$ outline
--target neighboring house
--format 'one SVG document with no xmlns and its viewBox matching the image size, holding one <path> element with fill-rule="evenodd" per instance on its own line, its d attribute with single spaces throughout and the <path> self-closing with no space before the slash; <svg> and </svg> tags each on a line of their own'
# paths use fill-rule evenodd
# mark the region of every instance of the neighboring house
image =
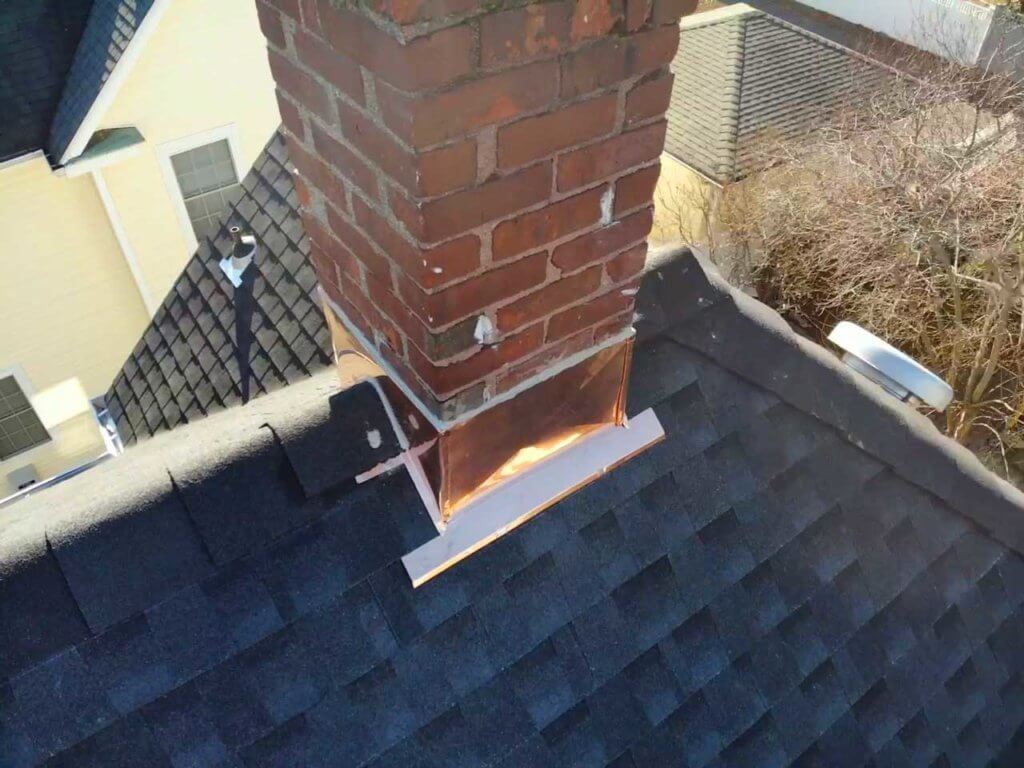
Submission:
<svg viewBox="0 0 1024 768">
<path fill-rule="evenodd" d="M 0 105 L 5 117 L 0 133 L 0 229 L 3 233 L 3 278 L 0 282 L 0 389 L 10 394 L 0 404 L 0 499 L 27 483 L 66 471 L 107 451 L 90 402 L 102 395 L 200 241 L 216 231 L 228 203 L 239 194 L 239 184 L 280 122 L 262 35 L 252 0 L 71 0 L 59 3 L 10 0 L 0 10 Z"/>
<path fill-rule="evenodd" d="M 670 241 L 681 238 L 691 243 L 703 243 L 712 229 L 722 186 L 743 180 L 763 168 L 765 143 L 799 138 L 814 130 L 847 102 L 851 94 L 861 95 L 892 77 L 891 70 L 851 50 L 748 5 L 737 4 L 684 18 L 680 43 L 672 68 L 675 76 L 668 115 L 668 128 L 656 198 L 655 240 Z"/>
<path fill-rule="evenodd" d="M 323 311 L 314 294 L 318 279 L 309 260 L 309 242 L 302 228 L 294 185 L 287 167 L 287 150 L 283 137 L 277 132 L 242 183 L 242 195 L 229 206 L 218 229 L 191 258 L 110 386 L 104 403 L 124 443 L 129 444 L 308 376 L 331 363 L 331 342 Z M 232 253 L 231 226 L 257 237 L 257 256 L 243 273 L 240 286 L 233 286 L 219 264 Z"/>
<path fill-rule="evenodd" d="M 147 441 L 82 476 L 19 502 L 0 515 L 0 763 L 14 765 L 125 766 L 575 766 L 995 765 L 1010 768 L 1024 759 L 1024 495 L 986 471 L 972 454 L 939 434 L 930 422 L 792 332 L 774 312 L 730 288 L 700 261 L 678 253 L 641 282 L 629 412 L 655 408 L 667 439 L 415 590 L 399 558 L 438 533 L 404 467 L 357 486 L 354 479 L 399 450 L 389 420 L 369 383 L 340 393 L 330 372 Z"/>
</svg>

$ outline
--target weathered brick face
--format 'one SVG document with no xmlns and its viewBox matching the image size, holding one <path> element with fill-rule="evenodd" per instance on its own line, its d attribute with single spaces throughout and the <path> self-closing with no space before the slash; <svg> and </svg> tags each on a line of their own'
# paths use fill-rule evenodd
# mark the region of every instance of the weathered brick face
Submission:
<svg viewBox="0 0 1024 768">
<path fill-rule="evenodd" d="M 643 265 L 672 78 L 668 66 L 678 45 L 678 17 L 693 10 L 697 0 L 547 0 L 533 4 L 515 0 L 487 4 L 470 0 L 257 0 L 296 174 L 300 202 L 317 272 L 328 295 L 437 415 L 449 418 L 630 327 L 636 283 Z M 482 315 L 492 330 L 482 344 L 473 332 Z"/>
</svg>

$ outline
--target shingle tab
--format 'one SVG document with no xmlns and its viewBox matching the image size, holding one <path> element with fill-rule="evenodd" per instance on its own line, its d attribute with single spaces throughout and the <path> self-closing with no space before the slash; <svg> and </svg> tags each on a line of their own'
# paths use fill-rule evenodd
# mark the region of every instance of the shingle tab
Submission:
<svg viewBox="0 0 1024 768">
<path fill-rule="evenodd" d="M 31 766 L 54 754 L 66 764 L 392 766 L 575 766 L 967 764 L 1020 760 L 1024 719 L 1024 557 L 971 522 L 971 512 L 911 483 L 873 446 L 855 447 L 840 428 L 802 410 L 777 381 L 738 376 L 716 346 L 686 346 L 710 320 L 744 329 L 741 345 L 777 344 L 783 329 L 764 324 L 727 295 L 637 346 L 635 372 L 659 372 L 659 386 L 639 384 L 647 405 L 658 407 L 668 434 L 661 446 L 568 498 L 419 589 L 412 590 L 399 558 L 435 531 L 406 473 L 396 471 L 359 486 L 303 487 L 292 464 L 313 458 L 310 445 L 335 446 L 334 420 L 296 418 L 304 449 L 270 437 L 288 423 L 282 415 L 326 405 L 333 390 L 317 378 L 135 447 L 107 466 L 120 477 L 150 478 L 147 493 L 109 494 L 103 514 L 104 469 L 39 494 L 0 530 L 36 533 L 37 549 L 18 550 L 33 563 L 46 564 L 45 540 L 52 541 L 53 572 L 32 571 L 41 586 L 66 575 L 72 604 L 90 623 L 26 654 L 0 684 L 0 756 Z M 355 397 L 340 423 L 351 424 L 379 406 Z M 827 385 L 836 372 L 822 362 L 813 385 Z M 181 444 L 194 450 L 193 464 L 181 461 Z M 0 574 L 15 573 L 0 549 Z M 238 521 L 250 521 L 256 532 L 241 536 Z M 135 583 L 120 583 L 126 568 L 138 574 Z M 958 482 L 977 482 L 964 464 Z M 839 397 L 866 396 L 856 385 Z"/>
<path fill-rule="evenodd" d="M 105 398 L 122 440 L 129 444 L 298 381 L 328 366 L 332 358 L 331 342 L 321 308 L 311 290 L 317 283 L 309 257 L 309 245 L 301 226 L 283 136 L 278 132 L 271 138 L 243 182 L 244 191 L 231 208 L 215 237 L 203 241 L 162 303 L 138 345 L 115 376 Z M 281 220 L 258 235 L 259 254 L 239 288 L 233 288 L 218 266 L 220 260 L 231 253 L 232 241 L 228 228 L 235 225 L 253 231 L 255 218 L 269 206 L 282 210 Z"/>
</svg>

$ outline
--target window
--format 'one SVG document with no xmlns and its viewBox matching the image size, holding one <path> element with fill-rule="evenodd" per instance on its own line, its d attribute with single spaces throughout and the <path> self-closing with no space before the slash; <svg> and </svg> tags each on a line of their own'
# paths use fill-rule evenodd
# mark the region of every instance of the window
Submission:
<svg viewBox="0 0 1024 768">
<path fill-rule="evenodd" d="M 231 202 L 237 198 L 240 187 L 228 139 L 223 139 L 170 156 L 171 164 L 185 203 L 185 208 L 197 240 L 207 236 L 214 236 Z"/>
<path fill-rule="evenodd" d="M 0 460 L 6 459 L 48 441 L 50 437 L 37 416 L 14 376 L 0 377 Z"/>
</svg>

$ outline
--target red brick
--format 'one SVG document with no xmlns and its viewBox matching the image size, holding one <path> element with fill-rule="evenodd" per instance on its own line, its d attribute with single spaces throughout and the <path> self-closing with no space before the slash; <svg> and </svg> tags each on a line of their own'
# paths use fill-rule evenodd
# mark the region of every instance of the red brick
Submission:
<svg viewBox="0 0 1024 768">
<path fill-rule="evenodd" d="M 647 250 L 647 243 L 643 242 L 618 255 L 607 263 L 606 271 L 612 283 L 617 284 L 634 277 L 642 271 L 645 265 Z"/>
<path fill-rule="evenodd" d="M 555 62 L 538 62 L 477 79 L 434 94 L 410 97 L 386 87 L 379 87 L 377 93 L 385 121 L 390 129 L 414 147 L 425 147 L 463 136 L 481 127 L 506 121 L 549 104 L 556 95 L 557 66 Z"/>
<path fill-rule="evenodd" d="M 301 70 L 285 57 L 272 50 L 268 50 L 268 57 L 273 76 L 278 87 L 287 93 L 291 99 L 322 118 L 325 122 L 330 123 L 334 120 L 331 101 L 325 88 L 312 76 Z"/>
<path fill-rule="evenodd" d="M 643 32 L 633 36 L 631 44 L 632 56 L 630 71 L 630 75 L 640 75 L 669 65 L 677 52 L 680 34 L 679 28 L 674 25 L 669 27 L 663 27 Z"/>
<path fill-rule="evenodd" d="M 626 26 L 628 31 L 634 32 L 643 27 L 650 17 L 653 3 L 653 0 L 626 0 Z"/>
<path fill-rule="evenodd" d="M 417 156 L 418 166 L 417 186 L 415 191 L 424 196 L 430 197 L 447 193 L 470 185 L 475 182 L 477 169 L 477 149 L 475 140 L 467 140 L 459 143 L 436 149 L 422 152 Z"/>
<path fill-rule="evenodd" d="M 517 364 L 499 378 L 497 385 L 497 392 L 505 392 L 549 368 L 554 364 L 572 355 L 590 348 L 594 343 L 593 329 L 587 329 L 579 333 L 549 346 L 536 354 Z"/>
<path fill-rule="evenodd" d="M 329 259 L 319 245 L 311 239 L 310 246 L 310 261 L 314 267 L 319 282 L 323 285 L 331 284 L 335 286 L 339 283 L 340 279 L 337 268 L 333 261 Z"/>
<path fill-rule="evenodd" d="M 518 260 L 502 267 L 488 271 L 433 294 L 427 294 L 408 280 L 400 281 L 400 294 L 406 301 L 411 309 L 431 328 L 439 328 L 466 317 L 492 305 L 513 297 L 544 282 L 547 272 L 547 256 L 542 252 Z"/>
<path fill-rule="evenodd" d="M 446 84 L 473 71 L 476 62 L 472 27 L 468 25 L 452 27 L 419 37 L 404 45 L 361 15 L 327 2 L 320 2 L 322 24 L 326 38 L 336 50 L 341 51 L 385 81 L 403 90 L 412 91 L 435 88 Z"/>
<path fill-rule="evenodd" d="M 589 327 L 596 326 L 606 319 L 625 312 L 633 308 L 635 295 L 631 292 L 635 286 L 616 288 L 600 297 L 586 301 L 554 316 L 549 320 L 546 341 L 551 342 L 568 336 Z"/>
<path fill-rule="evenodd" d="M 486 347 L 468 358 L 444 365 L 436 365 L 411 346 L 408 351 L 409 363 L 424 383 L 438 396 L 444 396 L 458 391 L 480 380 L 510 363 L 524 358 L 541 346 L 544 334 L 542 326 L 538 324 L 491 346 Z"/>
<path fill-rule="evenodd" d="M 357 196 L 353 196 L 353 203 L 358 224 L 377 244 L 382 250 L 422 287 L 428 290 L 442 286 L 473 272 L 479 267 L 480 240 L 473 234 L 449 242 L 430 250 L 424 250 L 412 244 L 399 233 L 379 214 Z M 435 269 L 444 270 L 438 273 Z"/>
<path fill-rule="evenodd" d="M 503 332 L 510 331 L 547 316 L 590 295 L 600 287 L 602 267 L 596 266 L 577 274 L 557 280 L 498 310 L 497 317 L 498 328 Z"/>
<path fill-rule="evenodd" d="M 525 119 L 499 129 L 497 138 L 498 166 L 504 169 L 512 168 L 610 133 L 615 125 L 617 100 L 615 95 L 607 95 L 539 116 Z"/>
<path fill-rule="evenodd" d="M 282 49 L 286 48 L 287 43 L 280 12 L 275 8 L 261 1 L 257 0 L 256 6 L 261 30 L 268 41 L 275 46 Z"/>
<path fill-rule="evenodd" d="M 414 238 L 425 243 L 437 242 L 468 231 L 480 225 L 509 215 L 548 199 L 551 187 L 551 164 L 543 163 L 418 206 L 391 194 L 393 211 Z"/>
<path fill-rule="evenodd" d="M 573 11 L 573 2 L 544 2 L 485 16 L 481 21 L 481 59 L 484 67 L 490 67 L 524 62 L 558 53 L 569 46 Z"/>
<path fill-rule="evenodd" d="M 671 62 L 678 46 L 679 30 L 675 27 L 662 27 L 622 38 L 608 37 L 563 58 L 561 65 L 561 94 L 563 98 L 571 98 L 615 85 L 624 80 L 661 68 Z"/>
<path fill-rule="evenodd" d="M 478 0 L 372 0 L 370 5 L 377 13 L 390 18 L 398 24 L 411 24 L 419 21 L 439 19 L 448 16 L 461 15 L 476 10 L 479 6 Z"/>
<path fill-rule="evenodd" d="M 307 29 L 318 35 L 322 35 L 322 28 L 319 15 L 318 4 L 319 0 L 299 0 L 302 16 L 302 24 Z"/>
<path fill-rule="evenodd" d="M 643 82 L 633 88 L 627 96 L 625 111 L 625 125 L 629 127 L 649 119 L 663 116 L 668 108 L 670 102 L 674 77 L 671 73 L 667 73 Z"/>
<path fill-rule="evenodd" d="M 629 77 L 628 58 L 630 47 L 627 39 L 610 37 L 563 58 L 561 65 L 561 97 L 568 99 L 616 84 Z"/>
<path fill-rule="evenodd" d="M 641 206 L 645 206 L 651 203 L 660 173 L 660 164 L 655 164 L 618 179 L 616 184 L 614 210 L 616 217 L 622 212 Z"/>
<path fill-rule="evenodd" d="M 571 272 L 590 264 L 604 260 L 608 255 L 613 254 L 639 241 L 646 239 L 650 231 L 653 218 L 652 209 L 647 209 L 615 222 L 559 246 L 553 252 L 552 263 L 564 272 Z"/>
<path fill-rule="evenodd" d="M 624 15 L 624 5 L 623 0 L 577 0 L 572 22 L 571 39 L 575 42 L 606 35 Z"/>
<path fill-rule="evenodd" d="M 298 22 L 302 20 L 299 6 L 299 0 L 265 0 L 268 4 Z"/>
<path fill-rule="evenodd" d="M 346 313 L 350 315 L 349 319 L 355 321 L 360 317 L 364 320 L 364 324 L 360 324 L 360 329 L 368 339 L 375 341 L 374 331 L 378 331 L 385 339 L 389 347 L 401 355 L 406 350 L 405 337 L 396 324 L 379 310 L 363 292 L 358 285 L 347 279 L 343 279 L 341 292 L 349 306 L 343 302 L 339 302 Z M 354 310 L 356 317 L 352 316 Z"/>
<path fill-rule="evenodd" d="M 628 310 L 623 313 L 607 321 L 600 324 L 593 329 L 594 340 L 594 344 L 598 344 L 609 338 L 620 334 L 628 329 L 633 323 L 633 314 L 632 310 Z"/>
<path fill-rule="evenodd" d="M 560 201 L 551 203 L 545 207 L 503 222 L 494 228 L 492 243 L 492 255 L 495 260 L 503 260 L 538 248 L 572 233 L 586 228 L 598 222 L 601 216 L 601 197 L 607 190 L 600 188 Z"/>
<path fill-rule="evenodd" d="M 305 127 L 300 114 L 298 107 L 294 104 L 284 95 L 282 91 L 275 89 L 279 111 L 285 128 L 289 131 L 299 140 L 303 142 L 307 140 Z"/>
<path fill-rule="evenodd" d="M 372 274 L 387 285 L 391 285 L 391 267 L 387 259 L 376 251 L 370 242 L 344 217 L 332 208 L 328 206 L 327 213 L 328 223 L 331 231 L 338 240 L 349 249 L 358 261 Z"/>
<path fill-rule="evenodd" d="M 413 195 L 418 197 L 437 195 L 465 186 L 475 181 L 477 168 L 475 142 L 468 141 L 436 150 L 417 153 L 410 152 L 364 112 L 340 101 L 336 104 L 346 139 Z"/>
<path fill-rule="evenodd" d="M 655 0 L 653 15 L 654 23 L 660 25 L 675 25 L 681 17 L 694 12 L 698 4 L 699 0 Z"/>
<path fill-rule="evenodd" d="M 666 123 L 662 121 L 646 127 L 634 130 L 561 156 L 558 160 L 557 186 L 560 191 L 566 191 L 605 179 L 639 164 L 658 158 L 664 146 Z"/>
<path fill-rule="evenodd" d="M 339 208 L 347 208 L 346 195 L 343 180 L 324 162 L 320 158 L 306 150 L 304 146 L 290 136 L 288 138 L 289 157 L 297 172 L 300 179 L 316 188 L 325 198 Z"/>
<path fill-rule="evenodd" d="M 312 199 L 310 190 L 304 179 L 297 173 L 291 173 L 298 203 L 300 209 L 309 209 L 312 203 Z"/>
<path fill-rule="evenodd" d="M 365 192 L 372 198 L 377 198 L 379 193 L 376 175 L 353 151 L 331 136 L 318 126 L 313 124 L 312 129 L 315 148 L 322 158 L 330 165 L 333 170 Z"/>
<path fill-rule="evenodd" d="M 297 54 L 301 63 L 315 72 L 341 92 L 359 103 L 364 102 L 364 90 L 360 67 L 356 63 L 309 32 L 299 29 L 295 33 L 293 38 Z"/>
<path fill-rule="evenodd" d="M 421 343 L 427 330 L 421 320 L 414 315 L 405 304 L 394 292 L 390 284 L 371 274 L 366 274 L 366 283 L 370 299 L 376 307 L 394 322 L 415 343 Z"/>
<path fill-rule="evenodd" d="M 362 273 L 358 261 L 349 249 L 341 243 L 337 239 L 314 215 L 303 215 L 303 224 L 312 245 L 319 249 L 320 255 L 332 265 L 335 276 L 346 275 L 356 283 L 360 282 Z"/>
</svg>

